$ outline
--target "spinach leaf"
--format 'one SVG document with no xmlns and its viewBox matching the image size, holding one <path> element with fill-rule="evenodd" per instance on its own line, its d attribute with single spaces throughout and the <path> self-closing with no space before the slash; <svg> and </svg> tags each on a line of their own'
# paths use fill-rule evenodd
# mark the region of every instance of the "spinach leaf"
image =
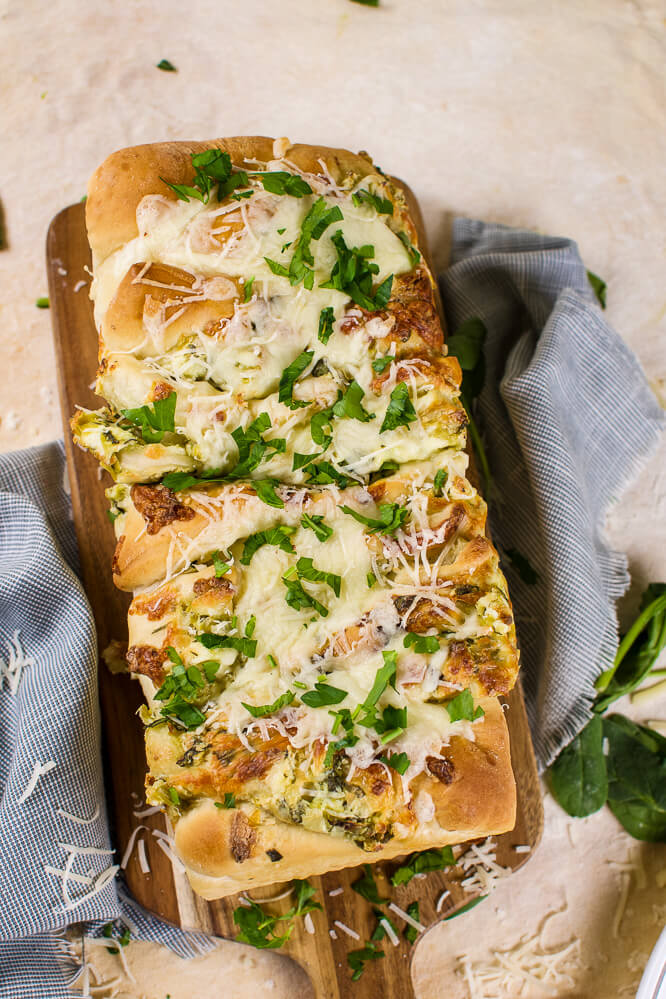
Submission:
<svg viewBox="0 0 666 999">
<path fill-rule="evenodd" d="M 611 810 L 623 827 L 636 839 L 654 842 L 666 842 L 666 738 L 648 728 L 636 724 L 623 716 L 614 714 L 603 719 L 603 733 L 608 740 L 609 750 L 607 759 L 608 779 L 608 803 Z"/>
<path fill-rule="evenodd" d="M 601 718 L 594 716 L 575 739 L 563 749 L 548 771 L 550 788 L 556 800 L 569 815 L 580 817 L 589 815 L 597 811 L 605 804 L 608 794 L 608 784 L 606 762 L 603 752 L 603 724 Z"/>
<path fill-rule="evenodd" d="M 593 706 L 595 712 L 601 713 L 616 699 L 637 687 L 650 672 L 666 643 L 666 583 L 650 583 L 642 595 L 639 616 L 624 636 L 619 646 L 612 668 L 601 675 L 595 685 L 599 693 Z"/>
</svg>

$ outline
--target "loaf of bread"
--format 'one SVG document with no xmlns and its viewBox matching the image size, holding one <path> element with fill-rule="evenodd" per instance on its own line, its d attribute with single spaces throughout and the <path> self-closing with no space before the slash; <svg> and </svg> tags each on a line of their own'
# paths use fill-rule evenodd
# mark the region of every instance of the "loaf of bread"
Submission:
<svg viewBox="0 0 666 999">
<path fill-rule="evenodd" d="M 119 151 L 91 179 L 86 210 L 94 273 L 92 289 L 99 340 L 98 392 L 107 404 L 98 411 L 79 410 L 71 422 L 76 442 L 94 454 L 115 481 L 108 492 L 117 543 L 112 570 L 117 586 L 135 593 L 129 612 L 128 668 L 140 679 L 146 696 L 147 800 L 165 808 L 175 826 L 176 847 L 194 888 L 206 898 L 510 830 L 515 822 L 515 787 L 501 698 L 516 682 L 518 659 L 512 609 L 496 552 L 486 535 L 486 506 L 467 476 L 466 413 L 460 401 L 460 367 L 448 356 L 418 208 L 409 190 L 383 174 L 367 155 L 252 136 L 201 143 L 164 143 Z"/>
</svg>

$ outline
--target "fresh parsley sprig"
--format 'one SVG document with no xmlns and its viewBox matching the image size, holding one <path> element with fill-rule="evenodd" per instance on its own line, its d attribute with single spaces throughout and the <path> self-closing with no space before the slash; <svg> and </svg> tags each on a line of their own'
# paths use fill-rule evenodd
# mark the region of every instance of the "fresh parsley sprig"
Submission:
<svg viewBox="0 0 666 999">
<path fill-rule="evenodd" d="M 413 853 L 394 871 L 391 877 L 391 882 L 395 887 L 408 884 L 415 875 L 444 869 L 455 864 L 455 860 L 451 846 L 446 847 Z"/>
<path fill-rule="evenodd" d="M 315 890 L 307 880 L 293 882 L 295 893 L 295 904 L 283 915 L 271 915 L 259 903 L 248 899 L 249 906 L 240 906 L 233 911 L 234 920 L 239 929 L 237 940 L 262 949 L 277 949 L 289 940 L 294 928 L 296 919 L 304 917 L 307 913 L 322 909 L 321 904 L 314 900 Z M 278 924 L 287 924 L 284 932 L 277 933 Z"/>
<path fill-rule="evenodd" d="M 121 410 L 122 416 L 140 429 L 143 440 L 147 443 L 157 443 L 161 442 L 166 432 L 175 432 L 175 413 L 177 398 L 176 392 L 171 392 L 166 398 L 156 400 L 150 405 L 145 405 L 135 408 Z"/>
<path fill-rule="evenodd" d="M 340 509 L 346 514 L 351 516 L 360 523 L 370 528 L 369 533 L 373 534 L 377 533 L 387 535 L 393 535 L 403 527 L 409 516 L 409 511 L 406 507 L 402 507 L 397 503 L 379 505 L 379 518 L 372 518 L 364 515 L 346 505 L 341 505 Z"/>
</svg>

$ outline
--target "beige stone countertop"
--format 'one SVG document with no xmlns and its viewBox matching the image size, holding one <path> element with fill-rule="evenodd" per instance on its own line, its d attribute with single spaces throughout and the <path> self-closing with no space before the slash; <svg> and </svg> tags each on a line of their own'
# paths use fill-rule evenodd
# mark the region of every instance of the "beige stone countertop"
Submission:
<svg viewBox="0 0 666 999">
<path fill-rule="evenodd" d="M 26 446 L 61 435 L 49 313 L 34 306 L 46 290 L 44 239 L 52 215 L 84 195 L 89 174 L 114 149 L 142 142 L 246 134 L 288 135 L 292 140 L 368 149 L 385 170 L 407 179 L 421 202 L 436 264 L 446 264 L 451 216 L 463 214 L 576 238 L 588 267 L 608 281 L 608 319 L 637 353 L 658 396 L 666 393 L 665 187 L 666 133 L 666 8 L 655 0 L 570 0 L 538 4 L 528 0 L 381 0 L 378 9 L 343 0 L 193 0 L 125 0 L 125 4 L 87 0 L 0 0 L 0 202 L 5 236 L 0 258 L 0 353 L 3 375 L 0 396 L 0 451 Z M 546 794 L 546 828 L 542 844 L 521 872 L 501 882 L 489 900 L 458 920 L 433 928 L 417 946 L 413 967 L 418 999 L 464 999 L 469 993 L 461 963 L 464 954 L 474 975 L 493 959 L 496 969 L 517 959 L 491 957 L 525 940 L 525 953 L 560 950 L 548 989 L 505 967 L 506 984 L 486 984 L 488 997 L 583 999 L 634 996 L 644 963 L 666 919 L 666 849 L 630 840 L 606 809 L 584 820 L 570 820 Z M 130 944 L 125 952 L 135 983 L 125 976 L 116 958 L 99 950 L 99 979 L 117 982 L 92 994 L 180 999 L 308 996 L 308 982 L 288 959 L 224 942 L 208 956 L 185 962 L 147 943 Z M 611 542 L 627 553 L 634 583 L 621 611 L 630 614 L 646 581 L 666 578 L 666 445 L 662 447 L 610 514 Z M 666 699 L 629 710 L 638 719 L 666 718 Z M 173 74 L 155 68 L 164 57 L 178 68 Z"/>
</svg>

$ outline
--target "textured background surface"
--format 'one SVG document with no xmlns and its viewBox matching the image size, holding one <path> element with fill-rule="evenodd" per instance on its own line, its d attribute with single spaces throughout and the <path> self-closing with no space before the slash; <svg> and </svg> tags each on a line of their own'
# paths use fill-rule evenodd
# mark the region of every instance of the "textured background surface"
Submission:
<svg viewBox="0 0 666 999">
<path fill-rule="evenodd" d="M 0 0 L 0 193 L 7 245 L 0 253 L 0 449 L 7 450 L 52 438 L 60 432 L 49 315 L 33 304 L 47 290 L 42 249 L 49 220 L 61 207 L 82 197 L 90 172 L 113 149 L 138 142 L 244 133 L 288 135 L 291 139 L 369 149 L 383 168 L 406 178 L 421 201 L 436 262 L 445 265 L 451 213 L 459 213 L 574 237 L 588 265 L 609 282 L 609 319 L 637 353 L 658 396 L 666 393 L 663 171 L 666 154 L 666 21 L 662 4 L 648 0 L 565 0 L 557 5 L 534 5 L 531 0 L 384 0 L 378 10 L 340 0 L 257 0 L 184 3 L 173 0 L 103 4 L 98 0 Z M 573 824 L 548 800 L 546 835 L 536 858 L 470 915 L 432 931 L 416 950 L 414 970 L 419 999 L 466 996 L 465 985 L 451 974 L 459 955 L 466 952 L 475 960 L 540 931 L 546 914 L 569 907 L 547 924 L 542 941 L 549 947 L 579 935 L 582 952 L 572 987 L 557 986 L 553 995 L 588 999 L 600 992 L 629 996 L 666 914 L 666 900 L 657 883 L 666 860 L 664 849 L 635 845 L 606 813 Z M 306 992 L 282 959 L 228 944 L 209 958 L 206 972 L 169 962 L 149 948 L 129 955 L 138 983 L 126 994 L 208 999 L 218 993 L 222 967 L 227 999 L 255 994 L 257 980 L 270 997 Z M 622 610 L 630 612 L 645 581 L 665 577 L 666 446 L 610 515 L 613 544 L 628 552 L 634 584 Z M 630 877 L 629 906 L 616 939 L 611 923 L 625 877 Z M 666 717 L 666 702 L 642 708 L 642 717 Z M 179 67 L 173 75 L 154 68 L 163 57 Z M 546 994 L 526 983 L 523 996 Z M 641 888 L 639 861 L 646 867 L 646 887 Z M 617 861 L 630 863 L 633 875 L 619 869 Z M 75 285 L 87 276 L 67 275 Z"/>
</svg>

